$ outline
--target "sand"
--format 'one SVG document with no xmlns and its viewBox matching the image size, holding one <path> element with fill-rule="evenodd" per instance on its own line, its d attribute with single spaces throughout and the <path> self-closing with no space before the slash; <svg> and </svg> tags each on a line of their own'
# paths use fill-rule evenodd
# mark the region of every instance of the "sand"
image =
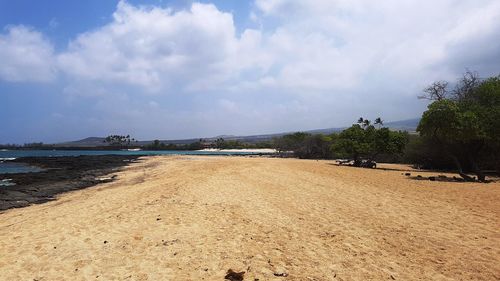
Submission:
<svg viewBox="0 0 500 281">
<path fill-rule="evenodd" d="M 244 271 L 246 280 L 500 280 L 500 184 L 451 183 L 412 180 L 401 174 L 405 166 L 387 165 L 391 170 L 375 170 L 331 165 L 333 161 L 320 161 L 242 157 L 163 156 L 146 158 L 118 172 L 118 181 L 64 194 L 55 201 L 0 213 L 0 280 L 224 280 L 227 270 Z"/>
<path fill-rule="evenodd" d="M 219 152 L 238 153 L 253 153 L 272 154 L 277 153 L 277 150 L 275 149 L 266 148 L 248 149 L 221 149 L 211 148 L 207 148 L 205 149 L 199 150 L 197 151 L 208 152 Z"/>
</svg>

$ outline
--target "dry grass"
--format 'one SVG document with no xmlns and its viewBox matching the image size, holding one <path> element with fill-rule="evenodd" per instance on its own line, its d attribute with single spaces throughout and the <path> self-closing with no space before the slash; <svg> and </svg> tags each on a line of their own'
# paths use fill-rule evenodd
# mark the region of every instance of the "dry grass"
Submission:
<svg viewBox="0 0 500 281">
<path fill-rule="evenodd" d="M 135 164 L 118 173 L 118 181 L 62 195 L 57 201 L 22 209 L 10 210 L 0 214 L 0 280 L 223 280 L 229 269 L 239 272 L 245 271 L 243 280 L 500 280 L 500 184 L 449 183 L 411 180 L 396 170 L 376 170 L 333 166 L 329 161 L 228 157 L 154 157 Z M 385 166 L 391 168 L 406 169 L 400 166 Z"/>
</svg>

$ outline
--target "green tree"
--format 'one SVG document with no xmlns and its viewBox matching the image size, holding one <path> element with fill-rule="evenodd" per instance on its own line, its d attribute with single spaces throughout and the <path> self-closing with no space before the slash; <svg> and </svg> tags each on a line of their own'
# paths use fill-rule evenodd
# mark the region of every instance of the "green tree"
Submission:
<svg viewBox="0 0 500 281">
<path fill-rule="evenodd" d="M 448 90 L 446 86 L 442 92 L 447 93 L 434 99 L 432 94 L 427 96 L 434 101 L 423 114 L 417 130 L 428 143 L 438 146 L 452 159 L 458 172 L 465 180 L 472 181 L 471 177 L 465 173 L 469 170 L 475 174 L 480 181 L 485 181 L 485 176 L 481 168 L 482 161 L 481 156 L 487 154 L 494 155 L 498 172 L 500 169 L 498 160 L 500 143 L 499 137 L 500 117 L 500 76 L 489 78 L 481 82 L 473 72 L 467 72 L 459 81 L 453 91 Z"/>
<path fill-rule="evenodd" d="M 160 150 L 165 148 L 165 144 L 161 142 L 159 141 L 161 140 L 155 139 L 152 143 L 146 146 L 147 149 L 154 150 Z"/>
<path fill-rule="evenodd" d="M 349 128 L 342 131 L 338 136 L 332 146 L 332 150 L 337 154 L 335 155 L 345 158 L 352 158 L 357 162 L 361 157 L 369 154 L 370 149 L 370 145 L 369 141 L 367 137 L 367 133 L 363 127 L 359 124 L 354 124 Z M 363 124 L 363 120 L 361 117 L 359 123 Z"/>
<path fill-rule="evenodd" d="M 215 140 L 215 145 L 217 149 L 222 149 L 226 148 L 226 143 L 224 139 L 225 138 L 219 138 Z"/>
<path fill-rule="evenodd" d="M 199 150 L 203 149 L 202 143 L 201 141 L 197 141 L 197 142 L 190 143 L 187 147 L 188 150 Z"/>
<path fill-rule="evenodd" d="M 129 146 L 131 142 L 131 140 L 135 141 L 135 139 L 131 139 L 130 135 L 125 135 L 127 136 L 121 135 L 110 135 L 105 138 L 104 142 L 107 143 L 112 146 Z"/>
<path fill-rule="evenodd" d="M 500 75 L 498 76 L 487 79 L 477 86 L 473 92 L 473 101 L 470 105 L 471 109 L 477 114 L 480 124 L 484 132 L 486 144 L 485 151 L 486 149 L 486 154 L 490 160 L 495 166 L 498 175 L 500 176 Z"/>
<path fill-rule="evenodd" d="M 302 132 L 295 132 L 297 133 L 289 134 L 285 135 L 279 138 L 275 138 L 274 141 L 274 147 L 279 153 L 290 151 L 296 151 L 300 149 L 304 144 L 306 138 L 310 136 L 310 134 Z"/>
<path fill-rule="evenodd" d="M 331 158 L 332 154 L 330 149 L 332 141 L 332 137 L 319 134 L 313 135 L 305 135 L 302 141 L 300 146 L 294 150 L 294 154 L 300 158 L 315 159 L 327 159 Z"/>
<path fill-rule="evenodd" d="M 380 124 L 379 128 L 375 128 L 375 126 L 371 124 L 370 120 L 360 118 L 357 125 L 355 124 L 341 132 L 333 141 L 332 149 L 338 156 L 352 158 L 357 166 L 361 164 L 361 158 L 366 158 L 369 160 L 374 160 L 379 154 L 398 154 L 402 152 L 408 140 L 408 134 L 405 132 L 397 131 L 392 131 L 387 128 L 382 128 L 381 125 L 382 121 L 378 117 L 375 123 Z"/>
</svg>

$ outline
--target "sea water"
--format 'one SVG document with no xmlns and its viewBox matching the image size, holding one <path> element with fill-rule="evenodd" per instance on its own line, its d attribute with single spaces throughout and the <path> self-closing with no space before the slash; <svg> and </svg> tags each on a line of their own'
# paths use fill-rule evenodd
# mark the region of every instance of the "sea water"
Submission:
<svg viewBox="0 0 500 281">
<path fill-rule="evenodd" d="M 116 150 L 0 150 L 0 174 L 13 173 L 38 172 L 41 169 L 34 167 L 25 165 L 21 163 L 15 163 L 10 161 L 22 157 L 54 157 L 77 156 L 88 155 L 92 156 L 103 155 L 142 155 L 146 156 L 161 155 L 254 155 L 259 153 L 251 152 L 238 152 L 216 151 L 152 151 L 142 150 L 138 151 Z"/>
<path fill-rule="evenodd" d="M 42 169 L 37 167 L 29 166 L 21 163 L 17 163 L 11 162 L 7 160 L 0 160 L 0 174 L 20 173 L 37 172 L 42 171 Z"/>
</svg>

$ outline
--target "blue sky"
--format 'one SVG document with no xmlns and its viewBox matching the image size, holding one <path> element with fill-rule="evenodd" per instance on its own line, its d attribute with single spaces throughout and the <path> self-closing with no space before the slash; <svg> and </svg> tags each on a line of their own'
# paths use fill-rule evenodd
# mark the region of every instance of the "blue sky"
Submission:
<svg viewBox="0 0 500 281">
<path fill-rule="evenodd" d="M 225 134 L 246 135 L 311 129 L 349 125 L 360 116 L 396 120 L 419 117 L 427 104 L 416 98 L 424 87 L 435 80 L 455 80 L 466 68 L 479 72 L 481 76 L 499 75 L 500 68 L 500 2 L 495 0 L 462 1 L 458 0 L 439 0 L 430 2 L 389 0 L 382 3 L 371 1 L 322 0 L 312 1 L 282 0 L 228 1 L 96 1 L 54 1 L 0 0 L 0 143 L 21 143 L 34 141 L 55 142 L 112 134 L 129 134 L 139 139 L 167 139 L 215 136 Z"/>
</svg>

